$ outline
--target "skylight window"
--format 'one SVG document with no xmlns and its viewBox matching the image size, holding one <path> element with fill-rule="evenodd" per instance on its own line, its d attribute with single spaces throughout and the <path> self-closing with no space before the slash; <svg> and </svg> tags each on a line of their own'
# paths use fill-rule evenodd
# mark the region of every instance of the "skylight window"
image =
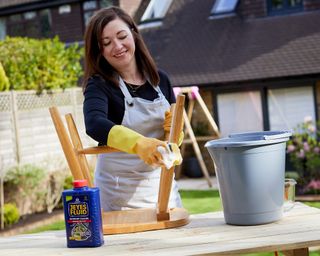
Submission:
<svg viewBox="0 0 320 256">
<path fill-rule="evenodd" d="M 166 14 L 173 0 L 160 0 L 162 1 L 156 0 L 151 0 L 146 10 L 141 19 L 141 22 L 157 20 L 162 19 Z"/>
<path fill-rule="evenodd" d="M 225 14 L 234 12 L 238 2 L 238 0 L 216 0 L 214 5 L 211 11 L 211 14 L 214 15 Z"/>
</svg>

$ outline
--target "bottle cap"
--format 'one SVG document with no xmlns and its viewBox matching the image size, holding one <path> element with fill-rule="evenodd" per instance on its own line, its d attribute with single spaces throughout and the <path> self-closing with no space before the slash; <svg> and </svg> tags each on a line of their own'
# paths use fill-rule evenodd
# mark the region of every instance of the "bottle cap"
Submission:
<svg viewBox="0 0 320 256">
<path fill-rule="evenodd" d="M 87 180 L 74 180 L 73 183 L 74 188 L 78 188 L 86 186 L 88 186 L 88 184 Z"/>
</svg>

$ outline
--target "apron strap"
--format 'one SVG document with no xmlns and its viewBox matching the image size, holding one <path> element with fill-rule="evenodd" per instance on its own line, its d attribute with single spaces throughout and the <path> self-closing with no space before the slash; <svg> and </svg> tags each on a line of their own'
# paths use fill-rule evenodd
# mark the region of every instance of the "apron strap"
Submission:
<svg viewBox="0 0 320 256">
<path fill-rule="evenodd" d="M 130 107 L 133 106 L 133 98 L 129 92 L 122 78 L 120 76 L 119 78 L 119 82 L 120 88 L 125 97 L 125 101 Z"/>
<path fill-rule="evenodd" d="M 125 84 L 122 78 L 120 76 L 119 78 L 119 82 L 120 88 L 125 97 L 125 100 L 128 105 L 128 106 L 132 107 L 133 105 L 133 98 L 128 90 L 128 89 Z M 164 96 L 159 86 L 154 86 L 152 85 L 152 86 L 156 91 L 158 94 L 159 98 L 162 98 Z M 148 81 L 150 80 L 147 80 L 150 85 L 151 83 Z"/>
</svg>

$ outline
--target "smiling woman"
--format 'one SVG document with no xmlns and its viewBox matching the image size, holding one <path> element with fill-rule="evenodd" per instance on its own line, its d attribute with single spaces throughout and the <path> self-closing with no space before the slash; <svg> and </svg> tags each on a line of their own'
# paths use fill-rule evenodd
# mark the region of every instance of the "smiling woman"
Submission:
<svg viewBox="0 0 320 256">
<path fill-rule="evenodd" d="M 95 185 L 100 188 L 101 204 L 104 211 L 123 210 L 134 208 L 152 208 L 157 204 L 161 169 L 163 165 L 163 158 L 157 147 L 167 148 L 164 139 L 164 129 L 170 129 L 171 123 L 170 104 L 175 103 L 175 97 L 168 76 L 162 71 L 158 70 L 148 50 L 136 25 L 131 17 L 121 9 L 116 6 L 98 11 L 89 21 L 85 35 L 84 115 L 87 134 L 101 145 L 107 145 L 122 152 L 117 153 L 103 154 L 99 155 L 95 172 Z M 181 207 L 181 200 L 175 180 L 170 193 L 169 208 Z"/>
</svg>

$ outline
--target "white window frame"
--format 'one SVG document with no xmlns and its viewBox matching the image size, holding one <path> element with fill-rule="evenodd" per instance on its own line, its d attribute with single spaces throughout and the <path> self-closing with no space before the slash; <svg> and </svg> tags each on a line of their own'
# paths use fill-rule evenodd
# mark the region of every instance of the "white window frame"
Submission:
<svg viewBox="0 0 320 256">
<path fill-rule="evenodd" d="M 306 117 L 311 117 L 314 121 L 316 118 L 314 97 L 314 93 L 312 85 L 306 86 L 287 88 L 282 88 L 268 89 L 268 112 L 270 127 L 271 130 L 290 130 L 296 128 L 298 124 L 303 122 Z"/>
<path fill-rule="evenodd" d="M 142 17 L 141 18 L 140 22 L 144 23 L 139 25 L 139 29 L 144 29 L 142 28 L 150 27 L 161 26 L 162 24 L 163 23 L 159 20 L 164 18 L 173 0 L 151 0 Z M 149 24 L 147 24 L 143 22 L 147 22 Z"/>
<path fill-rule="evenodd" d="M 227 136 L 232 133 L 246 132 L 250 132 L 263 131 L 263 115 L 261 95 L 260 91 L 254 90 L 250 91 L 246 91 L 222 93 L 217 95 L 217 106 L 219 122 L 219 127 L 222 137 Z"/>
<path fill-rule="evenodd" d="M 237 5 L 238 1 L 239 0 L 216 0 L 211 11 L 211 14 L 214 15 L 218 15 L 222 14 L 233 13 Z"/>
</svg>

